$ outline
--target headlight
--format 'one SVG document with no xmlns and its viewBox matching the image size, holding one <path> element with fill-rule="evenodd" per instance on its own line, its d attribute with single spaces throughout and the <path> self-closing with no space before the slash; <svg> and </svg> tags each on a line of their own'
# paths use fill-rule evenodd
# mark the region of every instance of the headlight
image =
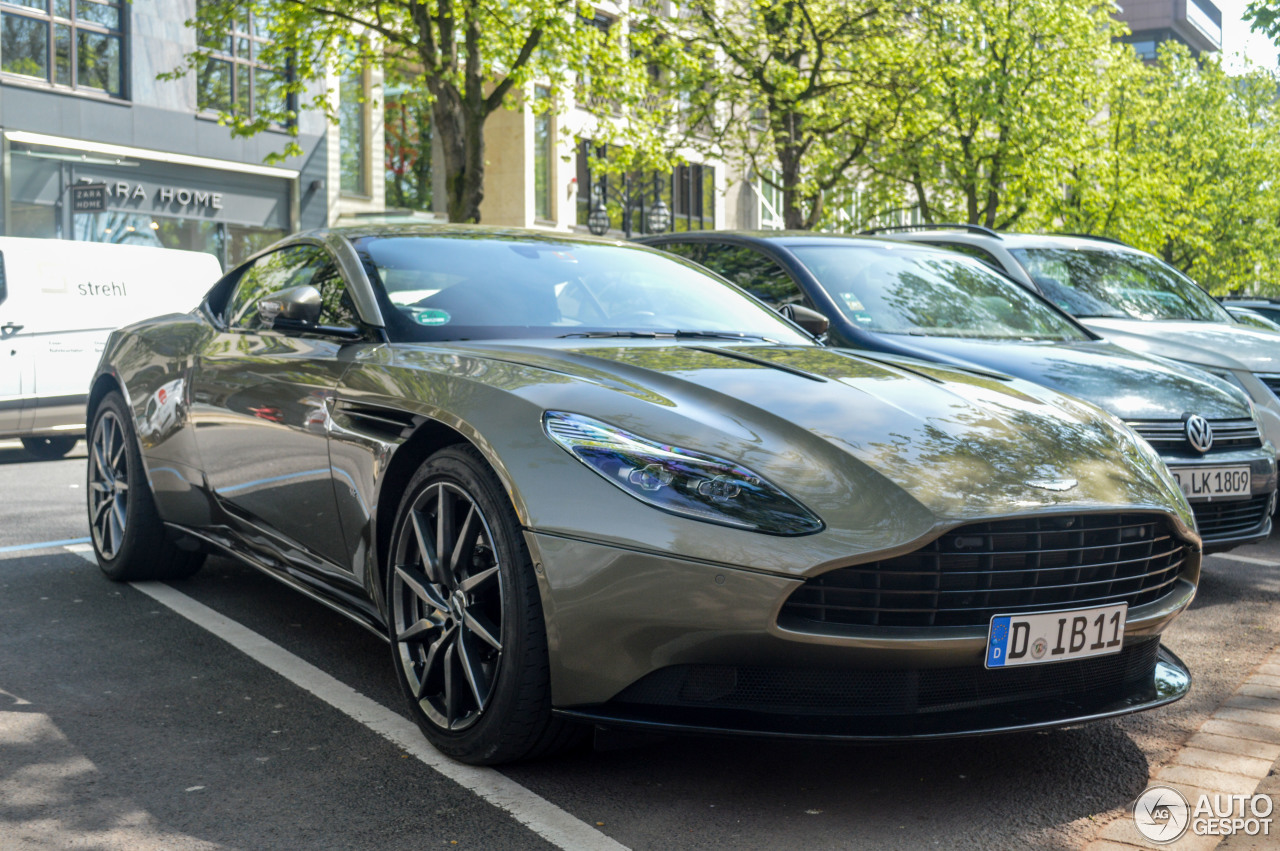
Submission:
<svg viewBox="0 0 1280 851">
<path fill-rule="evenodd" d="M 796 536 L 814 533 L 824 528 L 822 520 L 794 499 L 753 472 L 733 462 L 645 439 L 603 422 L 582 415 L 551 411 L 544 413 L 543 424 L 549 437 L 602 477 L 639 500 L 665 511 L 712 523 L 776 535 Z"/>
</svg>

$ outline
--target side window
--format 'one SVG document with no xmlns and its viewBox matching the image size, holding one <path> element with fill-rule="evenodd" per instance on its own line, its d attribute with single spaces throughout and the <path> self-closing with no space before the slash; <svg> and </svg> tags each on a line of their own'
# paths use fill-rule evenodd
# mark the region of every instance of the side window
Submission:
<svg viewBox="0 0 1280 851">
<path fill-rule="evenodd" d="M 322 307 L 319 324 L 328 326 L 349 327 L 359 324 L 358 315 L 344 281 L 335 263 L 325 257 L 325 265 L 319 269 L 309 283 L 320 291 L 322 298 Z"/>
<path fill-rule="evenodd" d="M 707 247 L 707 243 L 692 243 L 670 242 L 655 246 L 662 250 L 703 265 Z"/>
<path fill-rule="evenodd" d="M 3 252 L 0 252 L 0 305 L 7 299 L 7 290 Z"/>
<path fill-rule="evenodd" d="M 962 253 L 980 260 L 998 271 L 1004 271 L 998 259 L 988 251 L 978 246 L 964 243 L 940 242 L 934 243 L 938 246 Z"/>
<path fill-rule="evenodd" d="M 719 243 L 704 243 L 705 255 L 699 262 L 741 287 L 774 308 L 793 303 L 807 304 L 807 300 L 798 285 L 776 261 L 749 247 Z"/>
<path fill-rule="evenodd" d="M 232 328 L 255 330 L 261 328 L 256 304 L 263 298 L 280 290 L 310 284 L 320 290 L 324 306 L 319 323 L 330 325 L 354 325 L 354 315 L 341 278 L 334 264 L 321 247 L 304 245 L 288 247 L 261 257 L 242 273 L 224 314 L 226 322 Z"/>
</svg>

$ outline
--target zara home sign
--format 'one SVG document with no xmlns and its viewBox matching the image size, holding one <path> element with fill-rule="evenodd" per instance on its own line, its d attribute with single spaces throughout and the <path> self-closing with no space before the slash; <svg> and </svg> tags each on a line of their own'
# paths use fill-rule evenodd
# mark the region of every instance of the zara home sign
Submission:
<svg viewBox="0 0 1280 851">
<path fill-rule="evenodd" d="M 150 196 L 156 204 L 169 205 L 177 205 L 183 208 L 221 210 L 223 205 L 223 193 L 169 186 L 158 186 L 150 191 Z M 148 189 L 141 183 L 132 184 L 121 181 L 107 184 L 107 193 L 113 197 L 117 204 L 121 204 L 136 201 L 146 201 L 149 196 Z"/>
</svg>

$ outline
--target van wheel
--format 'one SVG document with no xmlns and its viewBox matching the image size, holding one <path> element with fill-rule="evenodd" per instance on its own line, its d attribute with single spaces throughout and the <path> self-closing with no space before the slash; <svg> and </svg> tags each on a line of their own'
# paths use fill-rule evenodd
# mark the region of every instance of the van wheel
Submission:
<svg viewBox="0 0 1280 851">
<path fill-rule="evenodd" d="M 106 396 L 96 411 L 90 432 L 87 497 L 89 522 L 93 546 L 100 568 L 112 581 L 161 580 L 185 578 L 195 573 L 203 563 L 204 553 L 182 550 L 168 539 L 146 479 L 136 439 L 126 404 L 119 393 L 113 392 Z"/>
<path fill-rule="evenodd" d="M 23 448 L 31 455 L 42 460 L 52 460 L 61 458 L 68 454 L 80 438 L 72 437 L 30 437 L 22 439 Z"/>
</svg>

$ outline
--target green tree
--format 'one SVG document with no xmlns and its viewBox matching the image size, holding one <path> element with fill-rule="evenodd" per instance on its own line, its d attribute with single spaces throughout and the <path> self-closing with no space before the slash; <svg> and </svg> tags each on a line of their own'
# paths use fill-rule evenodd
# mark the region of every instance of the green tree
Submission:
<svg viewBox="0 0 1280 851">
<path fill-rule="evenodd" d="M 661 69 L 661 78 L 679 94 L 684 144 L 734 163 L 781 191 L 783 217 L 789 230 L 815 227 L 823 216 L 825 196 L 835 187 L 847 182 L 870 147 L 894 128 L 913 83 L 910 4 L 899 0 L 685 0 L 677 19 L 639 15 L 633 29 L 638 33 L 655 29 L 661 34 L 647 36 L 652 66 Z"/>
<path fill-rule="evenodd" d="M 1158 255 L 1214 291 L 1252 287 L 1259 279 L 1280 290 L 1280 184 L 1280 129 L 1276 122 L 1277 79 L 1270 72 L 1255 70 L 1235 77 L 1225 71 L 1218 57 L 1193 58 L 1183 46 L 1162 45 L 1158 63 L 1130 73 L 1112 93 L 1109 109 L 1093 130 L 1094 151 L 1086 163 L 1076 168 L 1066 196 L 1049 210 L 1068 230 L 1108 235 Z"/>
<path fill-rule="evenodd" d="M 621 46 L 622 28 L 607 31 L 585 24 L 582 15 L 591 16 L 590 5 L 573 0 L 346 0 L 200 0 L 196 17 L 186 23 L 199 31 L 198 46 L 170 76 L 207 73 L 235 23 L 253 14 L 254 26 L 271 38 L 259 46 L 255 61 L 270 68 L 291 70 L 282 77 L 277 94 L 290 96 L 261 101 L 252 111 L 225 103 L 221 118 L 237 135 L 250 135 L 281 125 L 296 136 L 296 109 L 320 109 L 334 122 L 338 117 L 322 85 L 329 71 L 347 69 L 354 63 L 385 65 L 389 83 L 404 91 L 416 92 L 430 109 L 432 130 L 443 153 L 445 200 L 450 222 L 478 222 L 484 193 L 486 120 L 498 110 L 518 102 L 535 79 L 547 84 L 562 98 L 589 95 L 582 90 L 607 87 L 614 101 L 628 102 L 631 85 L 644 77 L 627 69 L 632 59 Z M 281 154 L 300 153 L 294 141 Z"/>
<path fill-rule="evenodd" d="M 893 139 L 880 147 L 871 163 L 879 178 L 869 187 L 887 197 L 907 192 L 926 222 L 955 221 L 1007 229 L 1061 191 L 1088 140 L 1090 123 L 1096 121 L 1113 75 L 1135 61 L 1131 50 L 1111 40 L 1125 29 L 1112 18 L 1114 3 L 1091 0 L 954 0 L 922 6 L 919 16 L 920 37 L 913 53 L 931 71 L 904 111 L 904 123 Z"/>
</svg>

